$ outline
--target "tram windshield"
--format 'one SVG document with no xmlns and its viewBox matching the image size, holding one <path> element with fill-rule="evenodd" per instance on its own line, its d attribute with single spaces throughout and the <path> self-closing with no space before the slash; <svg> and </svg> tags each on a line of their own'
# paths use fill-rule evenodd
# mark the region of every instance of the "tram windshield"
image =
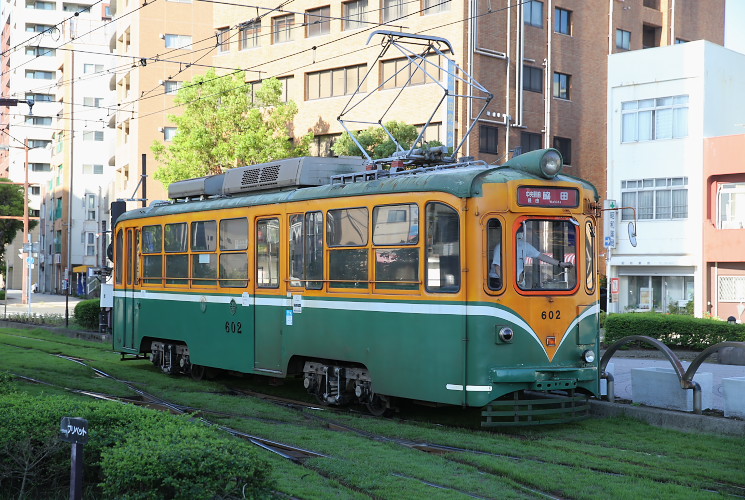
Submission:
<svg viewBox="0 0 745 500">
<path fill-rule="evenodd" d="M 516 250 L 515 259 L 517 283 L 519 288 L 525 290 L 571 290 L 575 288 L 577 281 L 577 223 L 572 220 L 526 220 L 520 226 L 516 234 Z"/>
</svg>

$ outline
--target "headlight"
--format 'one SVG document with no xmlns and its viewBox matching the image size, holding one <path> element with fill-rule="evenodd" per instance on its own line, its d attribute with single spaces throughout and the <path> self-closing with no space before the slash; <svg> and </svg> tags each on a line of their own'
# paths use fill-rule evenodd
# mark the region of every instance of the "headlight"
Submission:
<svg viewBox="0 0 745 500">
<path fill-rule="evenodd" d="M 499 334 L 499 338 L 504 342 L 511 342 L 514 336 L 514 333 L 512 329 L 508 327 L 505 327 L 500 329 Z"/>
<path fill-rule="evenodd" d="M 544 176 L 548 178 L 553 178 L 562 170 L 563 164 L 561 156 L 559 152 L 553 149 L 548 149 L 542 157 L 540 161 L 540 166 Z"/>
<path fill-rule="evenodd" d="M 595 354 L 593 350 L 585 350 L 582 354 L 582 359 L 587 363 L 593 363 L 595 360 Z"/>
</svg>

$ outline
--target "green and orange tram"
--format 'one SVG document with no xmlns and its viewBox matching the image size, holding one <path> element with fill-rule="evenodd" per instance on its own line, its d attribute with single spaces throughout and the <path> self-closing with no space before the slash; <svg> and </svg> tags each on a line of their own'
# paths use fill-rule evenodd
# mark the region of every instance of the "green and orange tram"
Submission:
<svg viewBox="0 0 745 500">
<path fill-rule="evenodd" d="M 114 303 L 112 325 L 114 349 L 124 355 L 146 355 L 164 372 L 201 378 L 210 368 L 279 378 L 300 377 L 306 389 L 328 405 L 363 404 L 374 414 L 382 414 L 402 399 L 436 404 L 483 408 L 483 425 L 564 421 L 586 416 L 588 396 L 598 395 L 599 312 L 595 231 L 599 213 L 597 192 L 589 182 L 563 174 L 559 151 L 548 149 L 522 154 L 497 167 L 476 161 L 410 170 L 368 170 L 361 160 L 350 158 L 297 158 L 232 169 L 220 175 L 174 183 L 168 188 L 171 201 L 125 212 L 114 222 Z"/>
</svg>

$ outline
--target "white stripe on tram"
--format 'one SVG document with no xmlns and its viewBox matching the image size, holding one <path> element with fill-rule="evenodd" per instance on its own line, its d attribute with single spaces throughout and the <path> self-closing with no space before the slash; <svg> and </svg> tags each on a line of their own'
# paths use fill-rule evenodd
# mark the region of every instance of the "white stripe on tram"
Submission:
<svg viewBox="0 0 745 500">
<path fill-rule="evenodd" d="M 498 318 L 526 331 L 541 348 L 548 360 L 547 349 L 533 328 L 517 314 L 501 308 L 484 305 L 469 305 L 410 302 L 335 301 L 310 298 L 302 298 L 303 308 L 335 310 L 413 314 L 460 316 L 466 315 Z M 292 297 L 269 297 L 218 295 L 204 295 L 125 290 L 114 291 L 114 296 L 122 298 L 156 300 L 167 300 L 181 302 L 201 302 L 229 304 L 233 299 L 240 306 L 246 301 L 249 305 L 283 307 L 292 307 Z M 589 307 L 568 326 L 558 347 L 570 336 L 569 332 L 581 321 L 587 317 L 598 313 L 600 305 L 596 303 Z M 488 387 L 486 386 L 471 386 L 475 387 Z"/>
</svg>

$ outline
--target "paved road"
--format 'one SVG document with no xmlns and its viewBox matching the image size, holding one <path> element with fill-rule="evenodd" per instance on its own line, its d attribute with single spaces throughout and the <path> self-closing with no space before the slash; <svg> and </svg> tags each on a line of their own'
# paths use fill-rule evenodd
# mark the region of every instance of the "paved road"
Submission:
<svg viewBox="0 0 745 500">
<path fill-rule="evenodd" d="M 632 368 L 658 367 L 671 368 L 670 361 L 659 359 L 647 359 L 629 358 L 614 356 L 610 361 L 613 365 L 613 372 L 615 383 L 615 394 L 617 398 L 633 400 L 631 376 Z M 716 363 L 703 363 L 696 372 L 703 373 L 707 372 L 712 374 L 712 405 L 713 409 L 724 410 L 724 396 L 722 386 L 722 379 L 732 377 L 745 377 L 745 366 L 733 365 L 724 365 Z M 690 362 L 682 361 L 684 368 L 688 368 Z M 717 353 L 708 359 L 716 360 Z"/>
<path fill-rule="evenodd" d="M 57 314 L 65 316 L 66 308 L 69 312 L 69 316 L 72 317 L 75 305 L 83 299 L 72 296 L 67 297 L 67 307 L 66 304 L 66 296 L 40 293 L 31 293 L 31 305 L 30 309 L 32 314 Z M 0 317 L 4 317 L 7 314 L 29 314 L 29 304 L 22 304 L 21 297 L 22 297 L 21 290 L 7 290 L 7 301 L 0 300 Z"/>
</svg>

